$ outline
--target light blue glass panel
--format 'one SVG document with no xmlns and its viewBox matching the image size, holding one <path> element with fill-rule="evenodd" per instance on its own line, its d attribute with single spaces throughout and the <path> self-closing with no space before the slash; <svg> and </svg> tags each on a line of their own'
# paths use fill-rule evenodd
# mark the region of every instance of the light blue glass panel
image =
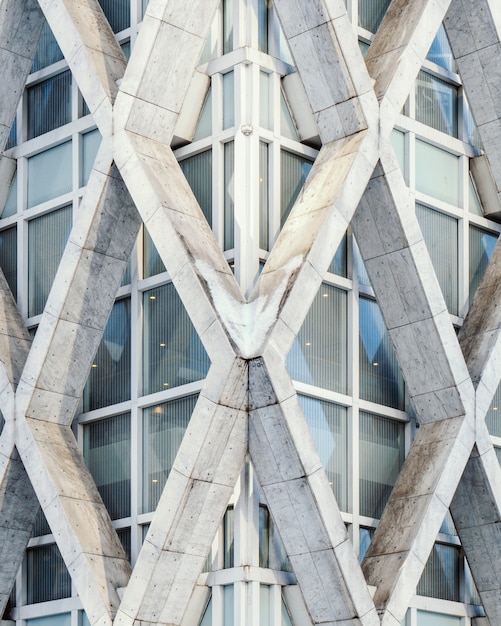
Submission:
<svg viewBox="0 0 501 626">
<path fill-rule="evenodd" d="M 416 139 L 416 189 L 424 193 L 459 207 L 459 167 L 460 163 L 458 157 L 437 147 Z"/>
<path fill-rule="evenodd" d="M 5 147 L 5 151 L 17 145 L 17 116 L 16 116 L 11 127 L 8 139 Z"/>
<path fill-rule="evenodd" d="M 28 116 L 27 127 L 28 139 L 38 136 L 63 125 L 71 121 L 71 72 L 66 71 L 27 88 L 27 112 Z"/>
<path fill-rule="evenodd" d="M 90 622 L 87 617 L 86 613 L 83 611 L 79 613 L 79 626 L 91 626 Z"/>
<path fill-rule="evenodd" d="M 291 619 L 284 601 L 282 597 L 281 608 L 281 625 L 279 626 L 293 626 Z"/>
<path fill-rule="evenodd" d="M 459 548 L 449 545 L 435 544 L 426 565 L 416 590 L 417 594 L 452 601 L 459 601 Z"/>
<path fill-rule="evenodd" d="M 483 216 L 483 212 L 481 203 L 474 183 L 470 173 L 469 182 L 469 209 L 470 213 L 480 216 Z"/>
<path fill-rule="evenodd" d="M 405 177 L 405 133 L 395 129 L 392 130 L 391 137 L 391 142 L 394 149 L 401 171 Z"/>
<path fill-rule="evenodd" d="M 28 193 L 27 202 L 29 208 L 69 192 L 72 190 L 72 153 L 71 140 L 34 156 L 28 159 Z"/>
<path fill-rule="evenodd" d="M 358 6 L 359 22 L 359 26 L 371 32 L 375 33 L 381 22 L 390 3 L 390 0 L 359 0 Z"/>
<path fill-rule="evenodd" d="M 373 528 L 368 528 L 360 527 L 359 532 L 359 554 L 358 559 L 359 563 L 361 563 L 368 549 L 375 531 Z"/>
<path fill-rule="evenodd" d="M 441 24 L 440 27 L 427 55 L 427 59 L 451 71 L 456 71 L 455 63 L 450 46 L 443 24 Z"/>
<path fill-rule="evenodd" d="M 234 248 L 234 141 L 224 144 L 224 250 L 228 250 Z"/>
<path fill-rule="evenodd" d="M 234 91 L 234 72 L 231 71 L 223 75 L 223 129 L 227 129 L 233 127 L 235 123 Z"/>
<path fill-rule="evenodd" d="M 457 87 L 424 71 L 420 71 L 417 78 L 415 102 L 416 110 L 416 120 L 444 133 L 457 137 L 458 127 L 458 96 Z"/>
<path fill-rule="evenodd" d="M 209 89 L 198 122 L 196 130 L 194 135 L 193 140 L 194 141 L 210 136 L 212 132 L 212 89 Z"/>
<path fill-rule="evenodd" d="M 130 0 L 98 0 L 109 22 L 112 29 L 115 33 L 122 31 L 130 26 Z"/>
<path fill-rule="evenodd" d="M 180 161 L 180 166 L 197 200 L 208 223 L 212 225 L 212 150 L 205 151 Z"/>
<path fill-rule="evenodd" d="M 260 626 L 270 626 L 270 586 L 261 584 L 260 587 L 260 620 L 259 622 Z"/>
<path fill-rule="evenodd" d="M 212 618 L 212 597 L 211 597 L 205 611 L 202 619 L 200 623 L 200 626 L 212 626 L 213 623 Z"/>
<path fill-rule="evenodd" d="M 335 274 L 345 277 L 347 277 L 347 255 L 348 239 L 347 234 L 345 234 L 338 248 L 328 269 L 329 272 Z"/>
<path fill-rule="evenodd" d="M 364 412 L 360 412 L 360 444 L 359 448 L 360 460 L 360 514 L 372 518 L 380 518 L 404 461 L 404 424 L 399 422 Z"/>
<path fill-rule="evenodd" d="M 309 384 L 343 393 L 347 393 L 347 292 L 323 283 L 317 295 L 290 351 L 286 362 L 288 370 L 293 379 Z"/>
<path fill-rule="evenodd" d="M 281 92 L 281 134 L 285 137 L 291 139 L 295 141 L 299 141 L 299 136 L 283 92 Z"/>
<path fill-rule="evenodd" d="M 490 406 L 488 411 L 486 415 L 486 423 L 490 434 L 497 437 L 501 437 L 501 384 L 497 388 Z"/>
<path fill-rule="evenodd" d="M 272 129 L 272 108 L 270 105 L 270 97 L 271 75 L 262 71 L 260 73 L 260 127 L 267 129 Z"/>
<path fill-rule="evenodd" d="M 346 407 L 302 395 L 298 395 L 299 400 L 309 426 L 311 433 L 331 487 L 341 510 L 348 511 L 348 420 Z"/>
<path fill-rule="evenodd" d="M 267 143 L 261 141 L 259 145 L 259 166 L 260 170 L 259 175 L 259 245 L 261 249 L 268 250 L 269 244 L 269 147 Z"/>
<path fill-rule="evenodd" d="M 470 226 L 469 233 L 469 299 L 470 305 L 492 254 L 498 238 L 498 236 L 487 232 L 475 226 Z"/>
<path fill-rule="evenodd" d="M 63 59 L 64 58 L 61 50 L 47 22 L 45 22 L 40 38 L 36 54 L 33 63 L 31 71 L 35 72 L 54 63 Z"/>
<path fill-rule="evenodd" d="M 42 313 L 61 259 L 72 225 L 72 204 L 30 221 L 28 225 L 29 244 L 28 255 L 28 315 L 33 316 Z"/>
<path fill-rule="evenodd" d="M 304 157 L 282 150 L 281 155 L 281 227 L 284 224 L 301 190 L 312 167 L 312 162 Z"/>
<path fill-rule="evenodd" d="M 165 271 L 167 271 L 156 248 L 145 226 L 143 229 L 143 277 L 146 278 Z"/>
<path fill-rule="evenodd" d="M 16 226 L 0 231 L 0 266 L 15 299 L 17 299 L 17 228 Z"/>
<path fill-rule="evenodd" d="M 80 181 L 81 186 L 85 186 L 87 183 L 98 151 L 101 143 L 102 138 L 98 129 L 85 133 L 82 137 L 82 157 L 80 171 L 81 172 Z"/>
<path fill-rule="evenodd" d="M 417 626 L 462 626 L 463 620 L 461 617 L 419 610 L 417 612 Z"/>
<path fill-rule="evenodd" d="M 5 218 L 14 215 L 17 211 L 17 171 L 12 182 L 7 200 L 0 218 Z"/>
<path fill-rule="evenodd" d="M 142 14 L 144 18 L 149 1 L 150 0 L 142 0 Z"/>
<path fill-rule="evenodd" d="M 209 367 L 209 359 L 194 327 L 172 283 L 145 292 L 143 296 L 144 317 L 143 338 L 143 393 L 146 394 L 164 390 L 203 379 L 206 375 Z"/>
<path fill-rule="evenodd" d="M 56 544 L 50 544 L 28 549 L 26 559 L 26 583 L 27 603 L 32 604 L 70 597 L 71 593 L 71 580 L 58 548 Z"/>
<path fill-rule="evenodd" d="M 35 618 L 29 619 L 25 621 L 25 626 L 71 626 L 71 613 L 63 613 L 61 614 Z M 90 624 L 87 620 L 85 626 L 90 625 Z"/>
<path fill-rule="evenodd" d="M 236 626 L 234 622 L 234 589 L 233 585 L 228 585 L 223 587 L 223 626 Z"/>
<path fill-rule="evenodd" d="M 268 508 L 264 505 L 259 505 L 259 566 L 265 568 L 270 567 L 270 552 L 271 530 L 271 522 Z"/>
<path fill-rule="evenodd" d="M 197 396 L 186 397 L 143 409 L 143 512 L 155 510 L 170 472 L 197 400 Z"/>
<path fill-rule="evenodd" d="M 234 0 L 223 0 L 223 6 L 222 4 L 223 12 L 223 54 L 233 51 L 233 6 Z"/>
<path fill-rule="evenodd" d="M 130 516 L 130 487 L 131 469 L 130 460 L 131 454 L 130 413 L 120 415 L 84 425 L 84 458 L 112 520 Z"/>
<path fill-rule="evenodd" d="M 269 30 L 269 13 L 268 0 L 258 0 L 258 49 L 263 52 L 268 52 L 269 42 L 269 38 L 268 34 Z"/>
<path fill-rule="evenodd" d="M 359 351 L 360 397 L 371 402 L 404 410 L 404 381 L 387 331 L 379 307 L 376 302 L 360 297 L 359 304 L 359 332 L 360 340 Z"/>
<path fill-rule="evenodd" d="M 232 568 L 234 565 L 234 510 L 233 506 L 227 507 L 227 509 L 223 519 L 223 568 Z"/>
<path fill-rule="evenodd" d="M 84 411 L 87 411 L 114 404 L 130 399 L 130 299 L 124 299 L 115 303 L 105 328 L 104 334 L 91 368 L 83 396 Z"/>
<path fill-rule="evenodd" d="M 457 219 L 416 203 L 416 213 L 431 260 L 446 303 L 450 314 L 458 315 L 458 224 Z"/>
</svg>

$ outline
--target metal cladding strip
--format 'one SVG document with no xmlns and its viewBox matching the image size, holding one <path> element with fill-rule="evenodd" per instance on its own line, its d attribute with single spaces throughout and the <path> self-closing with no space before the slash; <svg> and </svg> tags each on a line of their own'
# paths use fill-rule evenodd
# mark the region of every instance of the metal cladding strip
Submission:
<svg viewBox="0 0 501 626">
<path fill-rule="evenodd" d="M 497 0 L 453 0 L 444 22 L 445 28 L 458 69 L 485 152 L 492 178 L 493 176 L 498 203 L 501 199 L 501 156 L 499 148 L 501 137 L 501 96 L 499 88 L 499 60 L 501 53 L 500 33 L 501 29 L 501 8 Z"/>
<path fill-rule="evenodd" d="M 1 102 L 0 111 L 0 154 L 4 150 L 15 116 L 17 107 L 23 93 L 27 78 L 31 69 L 44 23 L 44 17 L 38 5 L 37 0 L 0 0 L 0 83 L 9 89 L 3 89 L 0 98 Z"/>
<path fill-rule="evenodd" d="M 379 624 L 379 619 L 323 467 L 282 356 L 269 343 L 263 356 L 249 361 L 249 452 L 262 490 L 275 523 L 279 531 L 313 624 L 347 623 L 369 625 Z"/>
<path fill-rule="evenodd" d="M 119 603 L 117 589 L 126 585 L 130 575 L 130 566 L 91 476 L 87 470 L 71 429 L 71 424 L 95 354 L 99 345 L 118 288 L 140 226 L 138 214 L 118 173 L 111 163 L 111 142 L 104 140 L 87 185 L 87 190 L 70 235 L 16 393 L 17 448 L 91 623 L 111 624 Z"/>
<path fill-rule="evenodd" d="M 87 0 L 83 3 L 72 0 L 39 0 L 40 5 L 82 93 L 103 137 L 111 136 L 113 132 L 113 120 L 112 111 L 114 102 L 118 92 L 118 84 L 123 77 L 127 63 L 125 57 L 97 0 Z"/>
</svg>

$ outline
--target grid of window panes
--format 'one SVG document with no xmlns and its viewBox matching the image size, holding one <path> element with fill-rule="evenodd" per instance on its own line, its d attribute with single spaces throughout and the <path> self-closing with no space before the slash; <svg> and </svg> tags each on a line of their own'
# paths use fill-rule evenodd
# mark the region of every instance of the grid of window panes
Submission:
<svg viewBox="0 0 501 626">
<path fill-rule="evenodd" d="M 135 561 L 210 365 L 209 361 L 148 233 L 142 231 L 89 374 L 76 424 L 81 449 L 128 556 Z M 244 290 L 254 282 L 311 168 L 320 144 L 313 136 L 302 142 L 295 120 L 306 113 L 292 110 L 282 80 L 291 70 L 292 59 L 276 21 L 271 1 L 255 0 L 258 10 L 251 29 L 234 27 L 236 8 L 247 0 L 223 0 L 200 63 L 212 80 L 192 137 L 179 137 L 173 147 L 201 208 Z M 407 452 L 415 428 L 399 367 L 354 239 L 346 233 L 286 361 L 313 438 L 356 549 L 362 559 Z M 49 29 L 45 28 L 7 154 L 17 159 L 18 172 L 0 218 L 0 264 L 30 328 L 35 331 L 72 223 L 83 195 L 101 139 Z M 407 183 L 416 196 L 416 213 L 454 325 L 460 325 L 490 256 L 500 227 L 484 217 L 473 178 L 468 174 L 468 160 L 478 150 L 444 32 L 440 30 L 392 136 L 393 145 Z M 212 590 L 201 624 L 212 624 L 212 614 L 223 616 L 218 626 L 234 624 L 236 585 L 216 583 L 214 572 L 224 568 L 232 571 L 238 583 L 237 566 L 249 563 L 276 573 L 276 584 L 259 586 L 260 624 L 269 625 L 278 605 L 282 626 L 293 624 L 279 587 L 295 581 L 251 467 L 245 468 L 208 559 L 205 575 Z M 30 626 L 71 623 L 71 583 L 46 522 L 40 515 L 13 601 L 12 616 Z M 473 591 L 466 596 L 465 570 L 453 525 L 446 520 L 417 590 L 419 594 L 456 602 L 478 603 Z M 99 0 L 128 56 L 148 0 Z M 366 48 L 390 0 L 360 0 L 350 4 Z M 251 83 L 260 103 L 249 118 L 238 85 Z M 268 54 L 243 64 L 231 52 L 245 44 Z M 488 422 L 501 447 L 501 428 L 496 417 L 500 401 L 494 399 Z M 435 615 L 413 609 L 406 625 L 426 623 Z M 40 618 L 24 610 L 30 603 L 40 603 Z M 244 549 L 253 533 L 258 539 L 250 556 Z M 246 125 L 246 143 L 235 138 L 242 125 Z M 445 612 L 437 621 L 457 620 Z M 241 245 L 243 236 L 251 240 L 253 248 Z M 258 157 L 249 168 L 249 154 Z M 82 612 L 78 623 L 88 623 Z"/>
</svg>

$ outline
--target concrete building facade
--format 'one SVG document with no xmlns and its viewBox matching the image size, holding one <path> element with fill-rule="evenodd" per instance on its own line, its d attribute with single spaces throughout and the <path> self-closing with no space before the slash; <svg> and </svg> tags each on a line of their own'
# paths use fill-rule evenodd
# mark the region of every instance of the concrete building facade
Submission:
<svg viewBox="0 0 501 626">
<path fill-rule="evenodd" d="M 501 626 L 501 416 L 500 274 L 501 104 L 499 81 L 501 10 L 494 0 L 125 0 L 0 0 L 0 411 L 0 603 L 1 623 L 19 626 L 400 626 Z"/>
</svg>

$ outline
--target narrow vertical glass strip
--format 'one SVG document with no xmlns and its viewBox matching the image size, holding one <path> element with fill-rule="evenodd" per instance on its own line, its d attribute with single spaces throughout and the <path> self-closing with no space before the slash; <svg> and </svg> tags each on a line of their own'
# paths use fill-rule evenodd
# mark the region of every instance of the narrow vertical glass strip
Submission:
<svg viewBox="0 0 501 626">
<path fill-rule="evenodd" d="M 234 248 L 234 141 L 224 144 L 224 249 L 227 250 Z"/>
<path fill-rule="evenodd" d="M 371 402 L 404 410 L 404 381 L 388 334 L 378 304 L 374 301 L 360 297 L 359 304 L 359 334 L 360 338 L 359 355 L 360 389 L 360 397 Z"/>
<path fill-rule="evenodd" d="M 420 204 L 416 204 L 416 213 L 431 260 L 446 303 L 450 314 L 458 315 L 458 224 L 456 219 Z"/>
<path fill-rule="evenodd" d="M 40 153 L 28 159 L 28 179 L 27 202 L 29 208 L 69 192 L 72 190 L 72 157 L 71 140 L 55 147 Z"/>
<path fill-rule="evenodd" d="M 301 190 L 312 167 L 312 162 L 306 158 L 296 155 L 282 149 L 281 156 L 281 226 L 283 226 Z"/>
<path fill-rule="evenodd" d="M 348 421 L 347 408 L 330 402 L 316 399 L 302 395 L 298 397 L 319 455 L 327 475 L 328 480 L 336 498 L 339 508 L 343 511 L 348 511 L 349 504 L 348 493 Z"/>
<path fill-rule="evenodd" d="M 235 123 L 234 89 L 234 71 L 230 71 L 223 75 L 223 129 L 227 129 L 233 127 Z"/>
<path fill-rule="evenodd" d="M 35 72 L 65 58 L 47 22 L 45 22 L 40 38 L 36 54 L 33 63 L 31 71 Z"/>
<path fill-rule="evenodd" d="M 347 277 L 347 271 L 348 267 L 347 262 L 347 257 L 348 237 L 346 232 L 338 248 L 328 269 L 329 272 L 335 274 L 345 277 Z"/>
<path fill-rule="evenodd" d="M 95 159 L 100 146 L 102 137 L 98 129 L 85 133 L 82 137 L 82 154 L 80 166 L 80 185 L 84 187 L 87 183 L 94 164 Z"/>
<path fill-rule="evenodd" d="M 392 145 L 395 151 L 396 156 L 402 173 L 405 178 L 405 133 L 395 129 L 393 129 L 390 137 Z"/>
<path fill-rule="evenodd" d="M 11 183 L 11 185 L 8 196 L 1 215 L 1 218 L 5 218 L 14 215 L 17 211 L 17 171 Z"/>
<path fill-rule="evenodd" d="M 261 141 L 259 145 L 259 248 L 267 251 L 269 247 L 269 145 L 265 142 Z"/>
<path fill-rule="evenodd" d="M 289 353 L 286 362 L 289 373 L 293 379 L 308 384 L 343 393 L 347 393 L 347 292 L 323 283 Z"/>
<path fill-rule="evenodd" d="M 268 0 L 258 0 L 258 49 L 263 52 L 267 53 L 269 49 L 269 15 Z"/>
<path fill-rule="evenodd" d="M 172 283 L 145 292 L 143 296 L 143 393 L 148 394 L 200 380 L 205 377 L 209 367 L 209 359 L 192 323 Z"/>
<path fill-rule="evenodd" d="M 66 71 L 27 88 L 27 110 L 28 118 L 27 125 L 28 139 L 33 138 L 59 127 L 71 121 L 71 72 Z"/>
<path fill-rule="evenodd" d="M 223 54 L 230 53 L 233 49 L 233 6 L 234 0 L 223 0 Z"/>
<path fill-rule="evenodd" d="M 457 87 L 426 72 L 421 70 L 418 75 L 416 82 L 416 94 L 415 98 L 416 112 L 416 120 L 445 133 L 457 138 L 458 128 L 458 98 Z"/>
<path fill-rule="evenodd" d="M 262 584 L 260 586 L 260 620 L 259 622 L 260 626 L 270 626 L 270 603 L 271 597 L 270 590 L 270 586 Z"/>
<path fill-rule="evenodd" d="M 360 411 L 360 514 L 373 518 L 380 518 L 404 461 L 404 424 L 399 422 Z"/>
<path fill-rule="evenodd" d="M 5 150 L 7 150 L 17 145 L 17 114 L 16 116 L 11 127 L 9 135 L 5 148 Z"/>
<path fill-rule="evenodd" d="M 271 529 L 271 521 L 269 511 L 267 507 L 261 504 L 259 507 L 259 567 L 266 568 L 270 567 L 270 551 Z"/>
<path fill-rule="evenodd" d="M 223 521 L 223 566 L 225 569 L 234 567 L 234 509 L 231 505 L 226 511 Z"/>
<path fill-rule="evenodd" d="M 102 340 L 92 365 L 84 392 L 83 398 L 84 412 L 125 401 L 130 399 L 130 299 L 123 299 L 115 303 L 107 323 Z"/>
<path fill-rule="evenodd" d="M 32 604 L 66 598 L 71 596 L 71 579 L 58 548 L 56 544 L 51 544 L 29 549 L 27 553 L 26 573 L 27 579 L 26 583 L 27 603 Z"/>
<path fill-rule="evenodd" d="M 131 427 L 130 414 L 127 413 L 84 425 L 84 445 L 83 450 L 86 463 L 112 520 L 128 517 L 130 513 L 131 495 L 130 489 L 131 469 L 130 461 L 131 457 Z"/>
<path fill-rule="evenodd" d="M 72 204 L 30 221 L 28 233 L 29 239 L 28 270 L 28 313 L 30 317 L 42 313 L 61 259 L 72 225 Z"/>
<path fill-rule="evenodd" d="M 17 299 L 17 228 L 16 226 L 0 231 L 0 266 L 15 299 Z"/>
<path fill-rule="evenodd" d="M 180 161 L 180 166 L 196 198 L 209 225 L 212 225 L 212 150 L 205 151 Z"/>
<path fill-rule="evenodd" d="M 281 134 L 285 137 L 293 140 L 294 141 L 299 141 L 300 139 L 288 105 L 285 97 L 282 91 L 281 93 Z"/>
<path fill-rule="evenodd" d="M 235 626 L 234 616 L 235 612 L 234 605 L 234 585 L 227 585 L 223 587 L 223 626 Z"/>
<path fill-rule="evenodd" d="M 474 226 L 470 226 L 469 233 L 469 303 L 471 304 L 475 293 L 479 285 L 497 241 L 498 237 L 479 228 Z"/>
<path fill-rule="evenodd" d="M 209 89 L 200 115 L 193 139 L 195 141 L 205 138 L 211 135 L 212 131 L 212 89 Z"/>
<path fill-rule="evenodd" d="M 259 111 L 260 115 L 260 127 L 270 130 L 272 129 L 272 108 L 270 105 L 270 92 L 271 74 L 261 71 L 260 74 L 260 107 Z"/>
<path fill-rule="evenodd" d="M 170 472 L 196 403 L 197 397 L 193 395 L 147 408 L 143 412 L 143 513 L 155 510 Z"/>
<path fill-rule="evenodd" d="M 166 269 L 156 248 L 145 226 L 143 229 L 143 277 L 147 278 L 159 273 L 165 272 Z"/>
</svg>

